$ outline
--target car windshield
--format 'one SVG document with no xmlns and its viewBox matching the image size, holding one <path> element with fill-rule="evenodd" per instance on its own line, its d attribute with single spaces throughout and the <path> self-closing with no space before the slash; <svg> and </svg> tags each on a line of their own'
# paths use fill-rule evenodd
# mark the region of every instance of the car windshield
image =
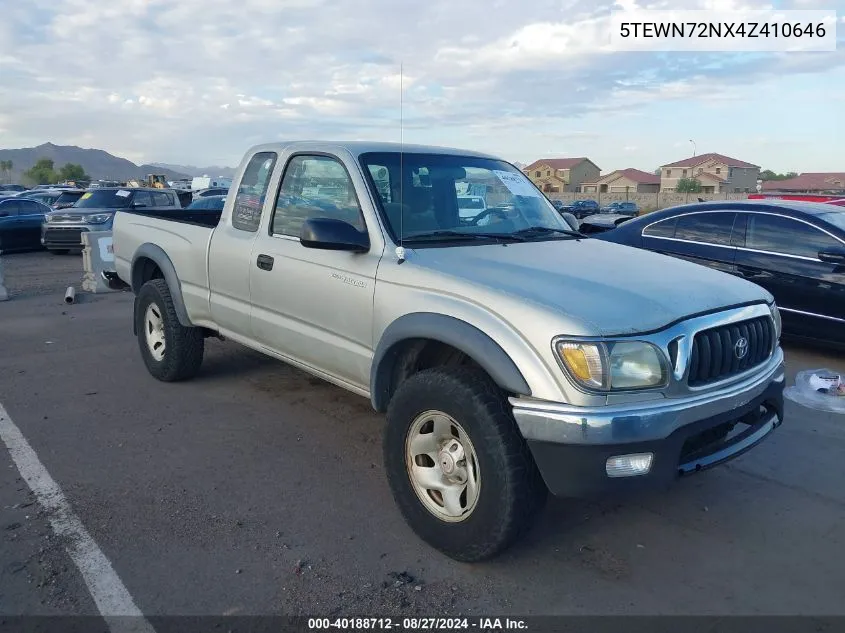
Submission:
<svg viewBox="0 0 845 633">
<path fill-rule="evenodd" d="M 54 204 L 71 204 L 77 201 L 83 195 L 82 192 L 62 192 L 56 200 Z"/>
<path fill-rule="evenodd" d="M 495 240 L 499 236 L 506 237 L 516 235 L 521 239 L 570 239 L 571 228 L 547 199 L 522 172 L 507 163 L 493 159 L 455 155 L 389 152 L 363 154 L 360 159 L 391 235 L 396 242 L 420 239 L 420 244 L 431 245 L 439 242 L 482 243 L 483 239 L 475 240 L 470 236 Z M 481 204 L 478 208 L 487 210 L 475 215 L 462 217 L 459 192 L 472 190 Z M 517 232 L 535 228 L 546 229 L 532 232 L 526 238 Z"/>
<path fill-rule="evenodd" d="M 97 189 L 99 190 L 84 193 L 74 205 L 74 208 L 128 208 L 132 198 L 132 191 L 124 189 L 110 190 Z"/>
</svg>

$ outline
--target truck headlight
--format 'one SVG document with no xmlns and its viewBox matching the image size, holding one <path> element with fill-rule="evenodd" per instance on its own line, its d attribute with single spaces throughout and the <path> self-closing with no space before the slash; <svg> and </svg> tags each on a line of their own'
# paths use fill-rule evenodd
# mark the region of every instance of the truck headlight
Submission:
<svg viewBox="0 0 845 633">
<path fill-rule="evenodd" d="M 84 221 L 90 224 L 100 224 L 105 223 L 109 221 L 113 218 L 114 213 L 103 213 L 99 214 L 93 214 L 86 217 Z"/>
<path fill-rule="evenodd" d="M 780 339 L 782 331 L 782 322 L 780 313 L 775 301 L 769 306 L 770 309 L 775 328 L 775 334 L 776 340 Z"/>
<path fill-rule="evenodd" d="M 667 386 L 669 374 L 668 362 L 664 354 L 653 344 L 641 341 L 615 341 L 587 342 L 556 340 L 553 347 L 565 371 L 579 385 L 589 390 L 602 391 L 612 391 L 653 388 Z"/>
</svg>

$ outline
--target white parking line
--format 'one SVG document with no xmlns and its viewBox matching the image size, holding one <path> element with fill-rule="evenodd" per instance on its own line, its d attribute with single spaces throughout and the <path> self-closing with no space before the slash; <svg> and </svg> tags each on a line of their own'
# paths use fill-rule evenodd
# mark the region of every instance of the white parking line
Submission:
<svg viewBox="0 0 845 633">
<path fill-rule="evenodd" d="M 21 475 L 27 483 L 46 512 L 55 535 L 65 538 L 67 552 L 77 567 L 99 611 L 113 633 L 156 633 L 140 611 L 108 560 L 75 514 L 58 484 L 54 481 L 0 402 L 0 435 Z"/>
</svg>

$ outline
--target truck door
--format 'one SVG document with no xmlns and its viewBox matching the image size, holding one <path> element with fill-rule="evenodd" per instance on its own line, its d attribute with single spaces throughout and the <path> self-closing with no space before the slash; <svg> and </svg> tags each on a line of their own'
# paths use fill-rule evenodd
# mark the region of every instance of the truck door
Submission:
<svg viewBox="0 0 845 633">
<path fill-rule="evenodd" d="M 276 152 L 258 152 L 251 157 L 244 171 L 233 205 L 231 214 L 224 215 L 212 235 L 208 253 L 209 295 L 209 307 L 213 321 L 224 331 L 251 339 L 250 308 L 250 270 L 252 247 L 257 235 L 270 179 L 277 160 Z"/>
<path fill-rule="evenodd" d="M 319 217 L 342 220 L 367 233 L 367 227 L 355 183 L 364 191 L 364 182 L 354 162 L 347 167 L 336 155 L 299 153 L 291 156 L 284 169 L 276 202 L 266 230 L 261 230 L 255 242 L 250 270 L 250 282 L 252 301 L 252 331 L 256 340 L 277 353 L 361 389 L 367 389 L 372 353 L 373 305 L 376 271 L 383 249 L 382 242 L 374 240 L 370 251 L 362 253 L 306 248 L 300 242 L 300 229 L 306 219 Z"/>
</svg>

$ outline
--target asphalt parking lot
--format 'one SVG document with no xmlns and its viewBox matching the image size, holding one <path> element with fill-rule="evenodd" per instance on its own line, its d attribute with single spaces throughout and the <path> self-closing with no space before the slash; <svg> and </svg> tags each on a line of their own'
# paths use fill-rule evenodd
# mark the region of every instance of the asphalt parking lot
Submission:
<svg viewBox="0 0 845 633">
<path fill-rule="evenodd" d="M 845 614 L 842 589 L 845 585 L 845 417 L 788 404 L 785 425 L 757 449 L 724 466 L 681 482 L 668 493 L 617 502 L 590 503 L 553 500 L 527 540 L 490 563 L 458 564 L 423 545 L 405 525 L 393 503 L 382 470 L 380 438 L 383 421 L 365 400 L 231 343 L 209 340 L 202 375 L 187 384 L 162 384 L 147 375 L 131 331 L 132 296 L 128 293 L 80 294 L 77 305 L 63 304 L 64 288 L 81 282 L 80 258 L 26 252 L 2 257 L 11 300 L 0 306 L 0 402 L 57 484 L 141 611 L 146 615 L 297 614 L 313 615 L 458 614 Z M 66 550 L 70 545 L 56 534 L 4 447 L 0 447 L 0 614 L 97 614 L 96 604 Z M 788 381 L 802 368 L 845 368 L 841 357 L 787 345 Z"/>
</svg>

